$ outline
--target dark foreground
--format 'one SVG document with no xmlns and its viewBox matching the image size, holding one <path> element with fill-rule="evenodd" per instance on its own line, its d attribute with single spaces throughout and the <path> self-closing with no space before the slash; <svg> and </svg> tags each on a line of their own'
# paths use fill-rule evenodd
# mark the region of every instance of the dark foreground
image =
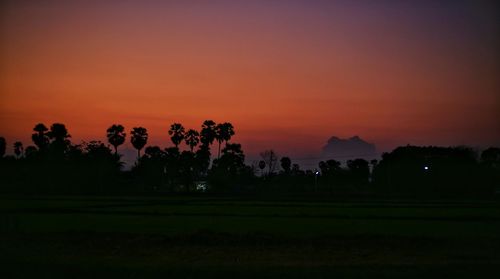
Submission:
<svg viewBox="0 0 500 279">
<path fill-rule="evenodd" d="M 330 201 L 278 200 L 274 201 L 179 197 L 175 198 L 57 198 L 51 197 L 35 198 L 1 197 L 0 258 L 2 278 L 85 278 L 94 277 L 117 278 L 149 278 L 162 276 L 180 278 L 333 278 L 364 278 L 368 277 L 401 278 L 443 277 L 450 278 L 462 278 L 494 276 L 500 275 L 500 204 L 495 201 L 407 201 L 401 200 L 367 201 Z"/>
</svg>

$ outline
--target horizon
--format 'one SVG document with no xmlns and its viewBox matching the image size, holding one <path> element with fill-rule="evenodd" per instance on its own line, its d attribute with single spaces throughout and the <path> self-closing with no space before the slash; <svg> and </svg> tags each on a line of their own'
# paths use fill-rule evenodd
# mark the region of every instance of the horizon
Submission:
<svg viewBox="0 0 500 279">
<path fill-rule="evenodd" d="M 231 121 L 237 133 L 231 141 L 241 143 L 248 158 L 257 157 L 262 150 L 273 149 L 280 155 L 298 158 L 317 156 L 330 137 L 348 138 L 357 135 L 368 142 L 375 143 L 379 154 L 403 145 L 469 146 L 482 149 L 500 145 L 500 53 L 500 21 L 498 4 L 486 1 L 442 1 L 436 2 L 362 1 L 354 3 L 347 1 L 167 1 L 51 1 L 2 1 L 0 27 L 0 99 L 0 135 L 7 139 L 10 153 L 14 140 L 30 146 L 32 129 L 36 123 L 65 123 L 74 142 L 94 140 L 106 141 L 105 130 L 113 124 L 124 124 L 128 136 L 132 127 L 144 126 L 151 136 L 148 145 L 171 146 L 167 132 L 170 124 L 176 122 L 198 131 L 203 120 Z M 121 150 L 132 148 L 128 139 Z"/>
<path fill-rule="evenodd" d="M 255 153 L 247 153 L 244 145 L 242 148 L 245 153 L 245 163 L 256 166 L 261 158 L 260 152 L 271 150 L 275 151 L 278 158 L 285 157 L 289 157 L 293 163 L 298 163 L 304 170 L 313 170 L 318 168 L 318 162 L 333 159 L 340 162 L 344 166 L 348 160 L 361 158 L 369 161 L 372 159 L 380 160 L 383 153 L 391 153 L 396 147 L 411 146 L 419 146 L 417 145 L 408 143 L 399 145 L 389 150 L 380 150 L 376 143 L 368 141 L 362 137 L 355 135 L 344 138 L 333 135 L 321 146 L 316 148 L 313 153 L 282 153 L 276 148 L 269 148 L 261 150 Z M 325 150 L 330 144 L 330 139 L 335 139 L 344 142 L 352 142 L 352 140 L 359 140 L 364 144 L 373 145 L 374 151 L 368 153 L 361 151 L 359 146 L 353 148 L 357 151 L 342 150 L 342 154 L 334 155 L 330 152 L 325 152 Z M 122 162 L 124 163 L 123 168 L 127 170 L 131 169 L 137 160 L 137 151 L 130 142 L 130 133 L 127 132 L 124 144 L 120 145 L 118 153 Z M 453 147 L 458 147 L 463 146 L 469 148 L 476 153 L 476 157 L 483 151 L 488 148 L 497 146 L 446 145 L 441 145 L 429 144 L 420 146 Z M 69 139 L 73 145 L 79 145 L 93 141 L 99 141 L 103 143 L 111 149 L 112 147 L 105 136 L 98 139 L 83 139 L 77 142 L 73 138 L 69 129 L 68 130 L 70 137 Z M 149 137 L 147 146 L 158 146 L 163 150 L 170 147 L 175 147 L 168 135 L 166 140 L 159 144 L 152 144 Z M 10 142 L 6 138 L 8 147 L 6 150 L 6 155 L 14 155 L 14 141 Z M 179 151 L 189 151 L 189 148 L 183 140 L 179 147 Z M 217 143 L 213 143 L 212 147 L 212 157 L 216 151 Z M 34 146 L 29 136 L 31 145 L 23 141 L 24 149 L 28 146 Z M 240 143 L 233 140 L 237 134 L 228 142 L 233 143 Z M 142 148 L 143 153 L 145 148 Z"/>
</svg>

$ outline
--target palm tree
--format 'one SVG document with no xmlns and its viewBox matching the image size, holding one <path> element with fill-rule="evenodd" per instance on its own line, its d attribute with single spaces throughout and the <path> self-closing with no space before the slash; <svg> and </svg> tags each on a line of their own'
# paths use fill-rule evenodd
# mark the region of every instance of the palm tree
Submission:
<svg viewBox="0 0 500 279">
<path fill-rule="evenodd" d="M 135 149 L 137 149 L 138 153 L 138 160 L 140 157 L 140 152 L 143 147 L 147 144 L 148 136 L 147 129 L 142 127 L 134 127 L 131 132 L 131 142 Z"/>
<path fill-rule="evenodd" d="M 220 158 L 220 150 L 221 144 L 224 140 L 227 146 L 227 143 L 235 133 L 234 128 L 232 124 L 228 122 L 224 122 L 226 123 L 218 124 L 215 128 L 215 138 L 218 142 L 219 146 L 218 147 L 218 158 Z"/>
<path fill-rule="evenodd" d="M 185 130 L 181 123 L 175 123 L 173 124 L 172 124 L 170 129 L 168 132 L 168 133 L 171 137 L 171 139 L 177 149 L 179 147 L 177 146 L 181 143 L 185 136 Z"/>
<path fill-rule="evenodd" d="M 195 130 L 191 129 L 187 131 L 185 135 L 185 140 L 186 144 L 190 147 L 190 151 L 193 152 L 194 147 L 199 144 L 200 138 L 199 133 Z"/>
<path fill-rule="evenodd" d="M 213 143 L 214 140 L 216 135 L 215 130 L 216 124 L 214 121 L 210 120 L 205 120 L 202 125 L 201 128 L 200 136 L 200 140 L 202 144 L 208 146 Z"/>
<path fill-rule="evenodd" d="M 35 133 L 32 134 L 32 140 L 34 144 L 38 147 L 38 149 L 42 150 L 46 148 L 49 142 L 48 132 L 47 134 L 48 128 L 42 123 L 38 123 L 34 128 Z"/>
<path fill-rule="evenodd" d="M 121 125 L 113 124 L 112 126 L 107 129 L 107 134 L 108 142 L 113 146 L 115 150 L 115 154 L 117 154 L 117 147 L 125 142 L 126 133 L 124 131 L 124 127 Z"/>
<path fill-rule="evenodd" d="M 23 152 L 23 146 L 22 142 L 18 141 L 17 140 L 14 144 L 14 152 L 17 158 L 20 158 L 22 156 Z"/>
<path fill-rule="evenodd" d="M 63 142 L 68 141 L 66 140 L 72 136 L 70 135 L 69 135 L 67 130 L 64 124 L 58 123 L 53 123 L 51 127 L 49 132 L 47 132 L 47 134 L 48 138 L 55 142 Z"/>
<path fill-rule="evenodd" d="M 47 133 L 48 138 L 51 140 L 51 147 L 55 152 L 60 154 L 65 152 L 70 143 L 71 142 L 67 139 L 71 137 L 71 135 L 69 135 L 67 130 L 64 124 L 59 123 L 55 123 L 51 125 L 50 129 Z"/>
</svg>

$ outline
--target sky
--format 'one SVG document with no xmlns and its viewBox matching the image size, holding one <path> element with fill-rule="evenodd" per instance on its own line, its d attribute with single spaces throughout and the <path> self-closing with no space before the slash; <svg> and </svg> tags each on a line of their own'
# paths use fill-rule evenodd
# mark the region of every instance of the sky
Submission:
<svg viewBox="0 0 500 279">
<path fill-rule="evenodd" d="M 388 151 L 400 145 L 466 145 L 484 147 L 500 144 L 500 8 L 494 1 L 384 1 L 256 0 L 200 1 L 108 0 L 98 1 L 10 0 L 0 2 L 0 134 L 11 143 L 18 140 L 31 145 L 30 135 L 35 124 L 61 122 L 67 126 L 74 142 L 94 139 L 105 140 L 105 130 L 113 124 L 123 124 L 128 133 L 132 127 L 141 126 L 148 128 L 151 145 L 172 146 L 167 132 L 171 123 L 180 122 L 187 128 L 199 129 L 204 119 L 234 123 L 236 134 L 232 141 L 240 143 L 247 154 L 254 155 L 265 149 L 274 149 L 281 155 L 300 157 L 315 156 L 332 136 L 347 138 L 356 135 L 376 145 L 379 151 Z M 128 139 L 123 149 L 132 149 Z"/>
</svg>

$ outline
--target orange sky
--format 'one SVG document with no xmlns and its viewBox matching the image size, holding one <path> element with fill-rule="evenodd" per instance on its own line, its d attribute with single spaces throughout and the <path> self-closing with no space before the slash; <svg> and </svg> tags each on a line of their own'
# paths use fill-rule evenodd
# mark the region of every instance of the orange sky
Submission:
<svg viewBox="0 0 500 279">
<path fill-rule="evenodd" d="M 163 146 L 171 145 L 166 130 L 175 120 L 188 128 L 198 128 L 204 119 L 233 122 L 237 134 L 233 141 L 240 142 L 248 153 L 256 153 L 267 148 L 274 148 L 281 154 L 297 155 L 316 154 L 331 136 L 349 137 L 355 135 L 375 143 L 381 152 L 403 144 L 469 145 L 476 146 L 500 145 L 500 67 L 499 8 L 477 1 L 443 1 L 439 4 L 401 1 L 58 1 L 3 1 L 0 8 L 0 134 L 10 142 L 21 140 L 28 146 L 31 131 L 36 123 L 65 122 L 75 142 L 93 139 L 104 140 L 106 128 L 115 123 L 123 124 L 128 129 L 141 125 L 149 129 L 151 143 Z"/>
</svg>

